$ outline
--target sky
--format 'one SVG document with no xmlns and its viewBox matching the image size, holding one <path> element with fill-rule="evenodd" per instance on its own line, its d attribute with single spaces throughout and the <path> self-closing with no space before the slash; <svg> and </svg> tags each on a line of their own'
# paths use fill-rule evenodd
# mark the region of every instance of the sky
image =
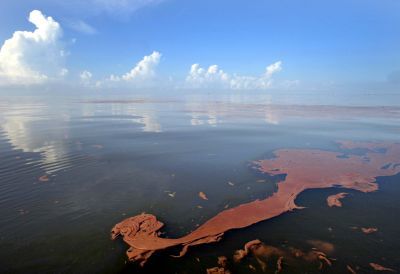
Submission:
<svg viewBox="0 0 400 274">
<path fill-rule="evenodd" d="M 308 1 L 280 0 L 229 1 L 127 0 L 1 0 L 0 8 L 0 91 L 11 87 L 38 88 L 49 86 L 60 86 L 65 93 L 69 88 L 89 91 L 114 88 L 132 90 L 144 88 L 161 88 L 190 90 L 197 89 L 213 91 L 222 90 L 275 90 L 307 91 L 384 92 L 400 92 L 400 2 L 396 0 L 370 0 L 358 1 L 346 0 L 324 1 L 312 0 Z"/>
</svg>

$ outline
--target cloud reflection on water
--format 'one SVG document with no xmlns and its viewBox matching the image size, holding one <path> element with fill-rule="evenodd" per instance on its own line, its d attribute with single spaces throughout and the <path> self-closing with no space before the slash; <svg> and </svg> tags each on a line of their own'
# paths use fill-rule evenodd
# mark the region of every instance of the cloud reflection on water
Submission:
<svg viewBox="0 0 400 274">
<path fill-rule="evenodd" d="M 91 137 L 99 132 L 92 132 L 94 123 L 99 124 L 99 131 L 106 136 L 112 137 L 114 128 L 130 132 L 140 131 L 146 133 L 158 133 L 175 130 L 190 130 L 184 126 L 205 126 L 216 127 L 225 124 L 232 124 L 251 123 L 261 125 L 265 124 L 277 126 L 294 119 L 304 121 L 308 119 L 347 120 L 355 119 L 360 120 L 367 119 L 370 123 L 374 121 L 390 123 L 400 118 L 400 112 L 398 107 L 378 107 L 370 106 L 362 107 L 322 105 L 296 105 L 274 104 L 270 96 L 262 96 L 257 99 L 243 95 L 232 95 L 227 97 L 199 96 L 188 96 L 180 101 L 154 100 L 105 100 L 68 103 L 52 102 L 23 101 L 2 103 L 0 107 L 0 117 L 2 134 L 15 150 L 37 153 L 41 155 L 41 166 L 49 173 L 54 172 L 69 165 L 68 161 L 71 156 L 71 146 L 80 149 L 70 138 L 82 138 L 82 130 L 89 131 Z M 130 123 L 140 127 L 129 127 Z"/>
<path fill-rule="evenodd" d="M 6 110 L 2 110 L 1 128 L 5 137 L 15 150 L 21 150 L 27 152 L 39 153 L 41 156 L 41 166 L 49 173 L 56 172 L 60 166 L 64 167 L 68 165 L 66 157 L 67 153 L 67 149 L 64 144 L 64 139 L 68 137 L 68 129 L 62 125 L 67 123 L 68 117 L 63 115 L 54 119 L 56 117 L 49 118 L 47 111 L 47 106 L 42 104 L 26 105 L 15 104 L 17 105 L 8 105 Z M 61 163 L 58 167 L 53 163 Z"/>
<path fill-rule="evenodd" d="M 80 141 L 72 142 L 71 137 L 80 135 L 79 128 L 77 121 L 90 122 L 102 122 L 105 126 L 104 131 L 107 131 L 107 125 L 120 121 L 129 121 L 140 126 L 138 129 L 143 132 L 154 133 L 162 132 L 161 124 L 158 121 L 156 112 L 152 107 L 140 108 L 135 106 L 123 104 L 83 104 L 77 105 L 73 108 L 55 105 L 51 103 L 46 104 L 42 103 L 19 102 L 0 106 L 0 121 L 1 123 L 0 130 L 4 139 L 12 146 L 14 150 L 20 150 L 26 153 L 36 153 L 40 154 L 40 160 L 35 160 L 44 171 L 49 174 L 70 166 L 69 158 L 74 157 L 71 153 L 72 147 L 79 150 L 83 147 Z"/>
</svg>

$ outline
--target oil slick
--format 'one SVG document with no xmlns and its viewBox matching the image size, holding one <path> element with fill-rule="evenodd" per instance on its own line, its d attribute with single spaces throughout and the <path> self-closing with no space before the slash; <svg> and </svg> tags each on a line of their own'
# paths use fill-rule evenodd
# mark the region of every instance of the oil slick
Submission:
<svg viewBox="0 0 400 274">
<path fill-rule="evenodd" d="M 181 246 L 182 250 L 177 257 L 184 256 L 189 247 L 219 241 L 225 232 L 229 230 L 247 227 L 251 225 L 280 215 L 286 212 L 302 208 L 295 204 L 296 197 L 306 189 L 312 189 L 338 187 L 356 190 L 366 193 L 375 191 L 379 188 L 375 177 L 396 175 L 400 170 L 400 144 L 394 143 L 361 143 L 345 141 L 339 143 L 341 148 L 349 151 L 347 157 L 340 157 L 342 153 L 312 149 L 284 149 L 275 151 L 275 158 L 256 161 L 254 166 L 258 171 L 271 175 L 277 175 L 286 174 L 284 181 L 277 184 L 277 190 L 272 195 L 261 200 L 257 200 L 224 210 L 187 235 L 177 239 L 161 238 L 159 229 L 164 225 L 152 214 L 143 214 L 128 218 L 114 226 L 111 232 L 112 239 L 122 236 L 124 240 L 130 247 L 126 253 L 130 261 L 136 261 L 143 265 L 151 256 L 154 252 L 176 246 Z M 326 265 L 330 265 L 330 261 L 324 253 L 303 253 L 297 252 L 306 258 L 316 258 Z M 363 155 L 351 154 L 352 150 L 360 148 L 366 151 Z M 380 168 L 391 162 L 390 168 Z"/>
<path fill-rule="evenodd" d="M 341 199 L 345 198 L 348 194 L 349 193 L 342 192 L 334 195 L 331 195 L 327 197 L 327 203 L 329 207 L 342 207 L 342 204 Z"/>
<path fill-rule="evenodd" d="M 323 249 L 315 247 L 310 250 L 306 251 L 293 247 L 277 247 L 268 245 L 257 239 L 245 244 L 243 249 L 236 250 L 232 257 L 233 264 L 246 263 L 245 259 L 248 257 L 254 258 L 256 262 L 254 265 L 250 264 L 248 265 L 251 270 L 256 271 L 260 270 L 265 273 L 268 270 L 274 270 L 275 274 L 281 273 L 284 269 L 291 265 L 296 265 L 300 263 L 312 264 L 316 266 L 321 270 L 331 266 L 332 265 L 331 258 L 327 257 L 333 253 L 334 249 L 333 244 L 317 240 L 310 240 L 309 243 L 314 243 Z M 225 262 L 223 267 L 219 264 L 220 267 L 211 268 L 217 270 L 224 271 L 226 272 L 214 272 L 217 273 L 230 273 L 227 267 L 228 263 Z M 271 269 L 271 263 L 275 265 L 273 269 Z"/>
</svg>

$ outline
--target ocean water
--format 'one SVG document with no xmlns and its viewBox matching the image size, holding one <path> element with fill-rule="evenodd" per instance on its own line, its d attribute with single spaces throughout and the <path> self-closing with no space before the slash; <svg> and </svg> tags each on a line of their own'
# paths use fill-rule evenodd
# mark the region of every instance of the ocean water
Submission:
<svg viewBox="0 0 400 274">
<path fill-rule="evenodd" d="M 249 240 L 258 239 L 272 246 L 291 246 L 307 249 L 309 240 L 325 241 L 335 245 L 333 266 L 321 270 L 326 273 L 346 273 L 346 265 L 358 266 L 358 273 L 373 273 L 370 262 L 375 262 L 400 271 L 400 223 L 398 219 L 400 211 L 400 175 L 379 178 L 380 190 L 369 194 L 353 191 L 344 199 L 342 208 L 329 208 L 325 203 L 326 196 L 339 192 L 335 189 L 308 190 L 299 196 L 297 203 L 307 208 L 259 223 L 248 228 L 227 232 L 221 242 L 192 248 L 185 257 L 177 259 L 169 256 L 179 251 L 174 249 L 156 253 L 143 268 L 127 261 L 125 253 L 127 246 L 121 239 L 110 241 L 110 229 L 124 218 L 145 212 L 155 214 L 165 225 L 164 232 L 167 237 L 183 236 L 225 208 L 262 198 L 273 193 L 280 178 L 260 174 L 252 168 L 252 161 L 271 157 L 274 150 L 281 148 L 315 148 L 340 152 L 336 140 L 389 141 L 400 142 L 400 96 L 394 94 L 346 95 L 285 94 L 275 95 L 244 93 L 236 94 L 182 93 L 173 95 L 125 94 L 47 95 L 0 95 L 0 273 L 205 273 L 207 268 L 217 265 L 216 258 L 223 255 L 229 257 Z M 284 266 L 284 273 L 322 273 L 315 264 Z M 258 266 L 254 272 L 248 264 L 257 265 L 253 258 L 248 258 L 242 263 L 231 266 L 234 273 L 264 273 Z M 378 227 L 378 233 L 367 235 L 354 230 L 353 226 Z M 200 191 L 205 192 L 209 199 L 205 201 L 197 196 Z M 274 273 L 273 264 L 265 272 Z"/>
</svg>

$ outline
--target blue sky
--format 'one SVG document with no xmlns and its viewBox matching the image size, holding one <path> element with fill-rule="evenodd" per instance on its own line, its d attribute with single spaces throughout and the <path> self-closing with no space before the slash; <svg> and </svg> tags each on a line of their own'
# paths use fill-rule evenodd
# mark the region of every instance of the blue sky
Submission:
<svg viewBox="0 0 400 274">
<path fill-rule="evenodd" d="M 82 84 L 82 71 L 90 72 L 90 80 L 84 84 L 107 88 L 114 84 L 132 87 L 159 84 L 181 87 L 215 87 L 245 89 L 289 88 L 294 89 L 321 89 L 398 90 L 400 77 L 400 2 L 395 0 L 357 1 L 241 1 L 113 0 L 63 1 L 53 0 L 19 1 L 2 0 L 0 4 L 0 45 L 18 30 L 32 31 L 36 28 L 27 20 L 31 10 L 39 10 L 45 18 L 50 15 L 59 25 L 62 33 L 53 49 L 55 53 L 58 49 L 65 53 L 58 67 L 63 77 L 46 74 L 46 68 L 33 68 L 45 70 L 39 75 L 46 75 L 46 81 L 27 81 L 26 85 L 42 85 L 62 78 L 70 83 Z M 145 56 L 149 56 L 155 51 L 161 54 L 151 67 L 143 66 L 151 71 L 139 80 L 133 76 L 124 78 Z M 10 66 L 4 64 L 12 58 L 3 52 L 3 59 L 0 55 L 0 80 L 5 85 L 21 84 L 20 78 L 14 81 L 3 80 L 10 75 Z M 28 58 L 30 63 L 49 59 L 43 44 L 37 56 Z M 189 77 L 190 67 L 196 63 L 200 65 L 194 77 Z M 279 62 L 279 66 L 272 74 L 267 74 L 267 67 Z M 110 75 L 117 75 L 117 81 L 110 81 Z M 13 78 L 21 72 L 13 70 Z M 55 64 L 51 63 L 51 71 L 55 71 Z M 31 48 L 23 49 L 33 55 Z M 1 62 L 3 61 L 3 78 L 1 74 Z M 23 64 L 29 67 L 28 61 L 24 60 Z M 218 68 L 208 69 L 217 64 Z"/>
</svg>

